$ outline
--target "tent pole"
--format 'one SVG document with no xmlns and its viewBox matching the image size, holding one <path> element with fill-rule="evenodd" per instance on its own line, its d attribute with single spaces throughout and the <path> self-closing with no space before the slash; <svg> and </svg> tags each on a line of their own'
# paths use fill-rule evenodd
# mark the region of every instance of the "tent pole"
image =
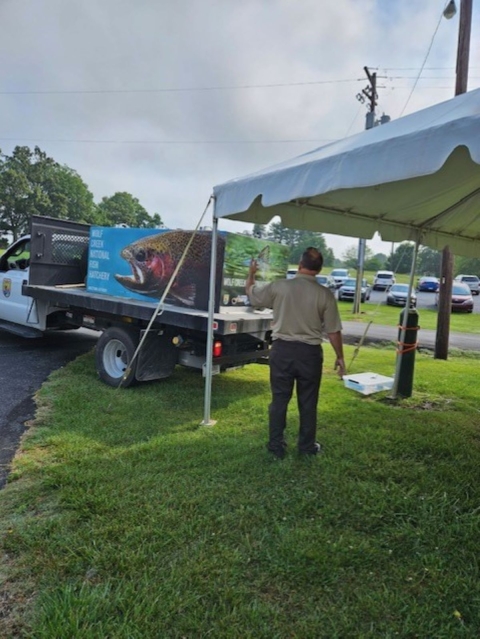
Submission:
<svg viewBox="0 0 480 639">
<path fill-rule="evenodd" d="M 213 326 L 214 322 L 215 300 L 215 294 L 217 250 L 218 220 L 215 214 L 216 202 L 214 197 L 212 232 L 212 241 L 210 269 L 209 301 L 208 308 L 208 327 L 206 353 L 206 361 L 204 367 L 205 382 L 204 401 L 204 418 L 200 425 L 212 426 L 217 422 L 211 419 L 212 371 L 213 371 L 213 345 L 214 331 Z"/>
<path fill-rule="evenodd" d="M 405 308 L 408 312 L 410 310 L 410 306 L 417 260 L 420 241 L 420 237 L 418 235 L 415 244 L 411 267 L 408 289 Z M 401 350 L 397 357 L 395 375 L 392 396 L 395 400 L 397 398 L 402 357 L 402 352 Z M 400 344 L 404 344 L 406 335 L 406 316 L 405 320 L 402 324 L 399 340 Z"/>
</svg>

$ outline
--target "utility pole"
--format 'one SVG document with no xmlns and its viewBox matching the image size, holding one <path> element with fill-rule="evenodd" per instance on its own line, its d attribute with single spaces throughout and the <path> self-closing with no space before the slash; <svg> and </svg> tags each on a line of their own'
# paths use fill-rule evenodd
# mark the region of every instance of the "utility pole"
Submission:
<svg viewBox="0 0 480 639">
<path fill-rule="evenodd" d="M 450 326 L 451 304 L 453 277 L 454 257 L 448 245 L 443 248 L 442 259 L 436 337 L 434 358 L 447 360 L 448 353 Z M 455 96 L 467 92 L 471 27 L 472 15 L 472 0 L 460 0 L 460 11 L 457 54 Z"/>
<path fill-rule="evenodd" d="M 366 97 L 369 103 L 369 109 L 366 115 L 366 130 L 375 127 L 375 108 L 377 104 L 376 100 L 378 96 L 376 90 L 376 83 L 377 77 L 376 73 L 370 73 L 369 69 L 365 65 L 364 70 L 370 83 L 357 97 L 360 102 L 364 102 Z M 356 314 L 360 312 L 361 293 L 366 247 L 366 240 L 360 237 L 358 245 L 357 271 L 356 280 L 356 287 L 352 312 Z"/>
</svg>

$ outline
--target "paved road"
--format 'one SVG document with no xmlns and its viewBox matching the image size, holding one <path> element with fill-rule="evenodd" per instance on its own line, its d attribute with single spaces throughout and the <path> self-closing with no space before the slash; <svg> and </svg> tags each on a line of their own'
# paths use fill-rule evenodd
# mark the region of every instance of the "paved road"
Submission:
<svg viewBox="0 0 480 639">
<path fill-rule="evenodd" d="M 367 332 L 364 343 L 384 341 L 397 341 L 398 337 L 398 329 L 393 326 L 378 325 L 373 322 Z M 450 332 L 449 347 L 467 350 L 480 351 L 480 335 L 464 333 L 456 333 Z M 342 321 L 346 343 L 357 344 L 364 334 L 368 324 L 354 322 Z M 435 344 L 436 334 L 435 330 L 420 329 L 418 335 L 419 347 L 434 348 Z"/>
<path fill-rule="evenodd" d="M 24 423 L 33 417 L 35 408 L 32 396 L 51 372 L 63 366 L 69 361 L 93 348 L 99 333 L 82 329 L 77 331 L 53 332 L 42 338 L 31 340 L 18 337 L 0 330 L 0 386 L 1 390 L 0 413 L 0 488 L 4 485 L 8 472 L 9 465 L 17 448 L 21 436 L 25 429 Z"/>
</svg>

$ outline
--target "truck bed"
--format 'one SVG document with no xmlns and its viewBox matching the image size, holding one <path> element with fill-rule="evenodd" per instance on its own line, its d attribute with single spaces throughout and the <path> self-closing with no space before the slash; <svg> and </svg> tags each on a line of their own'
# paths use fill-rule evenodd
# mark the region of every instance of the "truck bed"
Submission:
<svg viewBox="0 0 480 639">
<path fill-rule="evenodd" d="M 146 322 L 150 320 L 157 306 L 157 302 L 152 302 L 123 298 L 88 292 L 85 288 L 75 285 L 50 286 L 26 284 L 23 287 L 23 293 L 37 300 L 43 300 L 57 307 L 88 315 L 89 311 L 95 316 L 103 316 L 107 318 L 111 316 L 130 318 Z M 214 330 L 217 335 L 229 335 L 247 333 L 258 333 L 271 330 L 272 314 L 271 310 L 261 311 L 242 308 L 222 307 L 220 312 L 214 314 Z M 208 332 L 208 312 L 200 310 L 185 308 L 164 304 L 163 310 L 157 317 L 154 325 L 173 325 L 178 327 Z"/>
</svg>

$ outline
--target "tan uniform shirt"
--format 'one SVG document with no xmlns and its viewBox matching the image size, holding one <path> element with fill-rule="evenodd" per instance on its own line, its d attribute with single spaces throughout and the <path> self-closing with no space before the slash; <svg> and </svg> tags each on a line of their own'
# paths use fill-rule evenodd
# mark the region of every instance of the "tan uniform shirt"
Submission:
<svg viewBox="0 0 480 639">
<path fill-rule="evenodd" d="M 278 280 L 267 284 L 255 284 L 250 290 L 249 298 L 252 306 L 272 308 L 274 317 L 273 326 L 273 339 L 279 339 L 287 341 L 299 341 L 314 345 L 321 344 L 323 333 L 333 333 L 343 330 L 334 294 L 328 289 L 318 284 L 314 276 L 301 274 L 297 274 L 293 279 Z"/>
</svg>

